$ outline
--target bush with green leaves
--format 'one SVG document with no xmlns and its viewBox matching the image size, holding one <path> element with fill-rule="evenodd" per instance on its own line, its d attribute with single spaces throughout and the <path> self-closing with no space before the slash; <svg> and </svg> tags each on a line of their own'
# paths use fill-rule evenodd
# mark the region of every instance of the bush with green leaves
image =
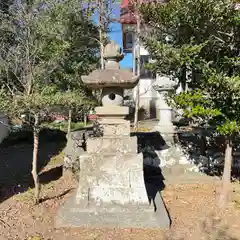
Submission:
<svg viewBox="0 0 240 240">
<path fill-rule="evenodd" d="M 232 141 L 235 135 L 239 133 L 240 127 L 240 49 L 240 12 L 236 7 L 236 1 L 232 0 L 177 0 L 162 4 L 157 3 L 151 4 L 143 4 L 140 8 L 141 14 L 146 25 L 151 27 L 152 31 L 150 36 L 142 35 L 142 40 L 155 61 L 147 66 L 153 71 L 160 74 L 166 74 L 177 81 L 182 85 L 184 91 L 178 95 L 171 93 L 168 97 L 168 101 L 175 107 L 179 109 L 183 109 L 185 116 L 190 119 L 192 123 L 199 126 L 206 125 L 210 125 L 215 127 L 219 134 L 226 136 L 226 145 L 225 164 L 223 176 L 224 180 L 223 189 L 224 194 L 220 196 L 220 205 L 224 205 L 227 194 L 230 181 L 231 172 L 232 150 Z M 188 81 L 191 91 L 187 91 L 186 85 Z"/>
<path fill-rule="evenodd" d="M 31 1 L 15 1 L 6 8 L 0 10 L 0 107 L 0 111 L 7 113 L 10 118 L 21 118 L 22 114 L 26 115 L 25 122 L 32 127 L 34 136 L 33 167 L 32 172 L 36 188 L 35 199 L 38 203 L 40 188 L 39 179 L 37 173 L 37 162 L 39 134 L 43 117 L 50 113 L 55 106 L 66 109 L 74 109 L 80 111 L 86 111 L 97 103 L 91 92 L 82 84 L 81 75 L 86 74 L 90 71 L 95 68 L 99 60 L 98 54 L 99 50 L 99 45 L 92 37 L 98 34 L 98 29 L 90 19 L 81 6 L 78 0 L 57 1 L 53 0 L 48 0 L 43 2 L 39 0 Z"/>
</svg>

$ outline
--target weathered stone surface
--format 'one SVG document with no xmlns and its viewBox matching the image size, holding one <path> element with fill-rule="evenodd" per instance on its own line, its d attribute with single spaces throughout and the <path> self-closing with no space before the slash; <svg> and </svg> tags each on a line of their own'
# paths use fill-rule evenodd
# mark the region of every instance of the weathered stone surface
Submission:
<svg viewBox="0 0 240 240">
<path fill-rule="evenodd" d="M 137 187 L 131 187 L 130 189 L 129 202 L 133 204 L 149 204 L 149 199 L 146 191 L 145 184 L 144 185 L 140 185 Z"/>
<path fill-rule="evenodd" d="M 147 202 L 147 196 L 145 188 L 144 178 L 143 173 L 143 158 L 141 154 L 127 155 L 122 155 L 118 154 L 108 155 L 105 154 L 101 155 L 94 154 L 84 155 L 80 158 L 80 166 L 81 170 L 80 175 L 80 184 L 83 188 L 78 188 L 77 196 L 80 200 L 82 197 L 82 190 L 84 187 L 86 193 L 86 188 L 88 188 L 88 199 L 95 199 L 96 201 L 105 202 L 117 201 L 122 203 L 127 202 L 133 202 L 135 197 L 137 202 Z"/>
<path fill-rule="evenodd" d="M 118 188 L 117 186 L 109 188 L 107 185 L 106 188 L 104 184 L 99 185 L 101 186 L 94 186 L 91 188 L 89 197 L 90 201 L 93 201 L 97 203 L 111 203 L 124 204 L 128 204 L 130 200 L 130 188 Z"/>
<path fill-rule="evenodd" d="M 89 187 L 88 185 L 80 184 L 78 187 L 75 198 L 75 203 L 77 204 L 81 204 L 82 207 L 84 207 L 88 205 L 89 203 Z"/>
<path fill-rule="evenodd" d="M 129 176 L 129 171 L 120 171 L 114 170 L 111 172 L 103 171 L 99 170 L 97 173 L 97 171 L 91 172 L 84 171 L 80 173 L 81 182 L 88 182 L 90 187 L 90 188 L 96 186 L 115 187 L 130 187 Z"/>
<path fill-rule="evenodd" d="M 139 187 L 140 186 L 145 186 L 144 180 L 144 176 L 143 169 L 139 169 L 141 168 L 137 169 L 132 169 L 129 173 L 129 175 L 130 187 L 135 188 Z"/>
<path fill-rule="evenodd" d="M 106 153 L 102 154 L 89 154 L 83 155 L 79 158 L 80 162 L 80 167 L 81 171 L 87 174 L 91 175 L 92 171 L 94 175 L 96 170 L 98 172 L 104 171 L 103 172 L 111 173 L 114 171 L 119 171 L 122 173 L 126 173 L 131 170 L 135 170 L 140 168 L 142 171 L 143 167 L 143 158 L 142 154 L 109 154 Z"/>
<path fill-rule="evenodd" d="M 127 204 L 144 204 L 148 205 L 149 204 L 149 200 L 147 194 L 146 189 L 144 185 L 142 187 L 140 186 L 135 188 L 125 187 L 118 187 L 114 186 L 110 187 L 107 185 L 102 184 L 98 186 L 94 186 L 90 188 L 89 189 L 89 194 L 88 198 L 90 203 L 93 202 L 97 204 L 107 203 L 111 203 L 122 204 L 122 205 Z"/>
<path fill-rule="evenodd" d="M 139 76 L 132 76 L 132 72 L 128 70 L 108 69 L 103 70 L 95 70 L 88 76 L 82 76 L 83 81 L 89 88 L 94 89 L 99 89 L 99 86 L 106 87 L 116 87 L 120 86 L 124 88 L 132 88 L 137 84 L 139 80 Z"/>
<path fill-rule="evenodd" d="M 79 171 L 80 170 L 79 165 L 79 157 L 85 153 L 85 142 L 88 137 L 93 133 L 93 128 L 86 128 L 77 131 L 71 132 L 69 137 L 68 138 L 67 144 L 63 151 L 64 153 L 64 169 L 71 169 L 74 173 Z"/>
<path fill-rule="evenodd" d="M 109 227 L 132 228 L 151 228 L 164 229 L 170 227 L 170 219 L 160 194 L 159 193 L 155 200 L 155 205 L 129 204 L 121 205 L 123 204 L 103 204 L 99 205 L 93 204 L 91 205 L 77 204 L 75 200 L 75 195 L 68 199 L 67 203 L 62 207 L 58 213 L 55 224 L 56 228 L 63 227 Z"/>
<path fill-rule="evenodd" d="M 107 106 L 97 107 L 95 108 L 96 114 L 101 117 L 101 116 L 112 117 L 118 117 L 120 118 L 125 116 L 129 114 L 129 109 L 128 107 L 113 105 L 105 105 Z"/>
<path fill-rule="evenodd" d="M 121 52 L 119 47 L 114 41 L 111 41 L 110 43 L 106 45 L 104 49 L 105 53 L 104 55 L 106 60 L 105 66 L 105 70 L 95 70 L 87 76 L 82 76 L 82 80 L 87 86 L 89 88 L 97 89 L 107 87 L 113 87 L 132 88 L 137 85 L 140 76 L 133 76 L 131 71 L 127 70 L 119 69 L 120 68 L 119 61 L 121 61 L 122 60 L 124 55 Z M 115 49 L 119 49 L 117 52 Z"/>
<path fill-rule="evenodd" d="M 71 134 L 67 142 L 67 144 L 64 150 L 64 154 L 66 155 L 70 155 L 76 157 L 77 157 L 82 154 L 83 151 L 84 153 L 83 144 L 84 140 L 83 139 L 83 132 L 79 132 L 75 133 L 71 133 Z"/>
<path fill-rule="evenodd" d="M 137 138 L 131 137 L 123 137 L 117 138 L 115 135 L 111 137 L 110 137 L 89 138 L 87 141 L 87 152 L 90 153 L 125 153 L 123 154 L 132 153 L 137 153 Z"/>
<path fill-rule="evenodd" d="M 122 105 L 124 97 L 123 96 L 123 89 L 119 87 L 107 87 L 109 88 L 104 88 L 102 91 L 101 97 L 102 99 L 102 104 L 104 107 L 113 106 L 117 105 L 118 106 Z"/>
<path fill-rule="evenodd" d="M 102 126 L 103 132 L 103 136 L 129 136 L 130 134 L 130 122 L 123 119 L 109 118 L 99 119 L 100 126 Z"/>
<path fill-rule="evenodd" d="M 90 173 L 95 174 L 95 172 L 98 172 L 101 165 L 102 163 L 103 165 L 103 157 L 96 154 L 90 155 L 87 154 L 80 157 L 79 162 L 80 160 L 80 166 L 82 177 L 83 175 L 84 174 L 89 175 L 92 174 Z"/>
</svg>

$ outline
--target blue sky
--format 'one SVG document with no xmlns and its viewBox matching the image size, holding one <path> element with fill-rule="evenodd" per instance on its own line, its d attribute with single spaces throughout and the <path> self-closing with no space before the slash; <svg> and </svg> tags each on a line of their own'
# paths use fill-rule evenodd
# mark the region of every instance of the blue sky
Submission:
<svg viewBox="0 0 240 240">
<path fill-rule="evenodd" d="M 110 25 L 110 32 L 108 35 L 110 40 L 113 40 L 122 47 L 122 33 L 121 24 L 116 22 L 111 24 Z M 126 54 L 124 58 L 120 63 L 121 68 L 132 68 L 132 54 Z M 113 12 L 114 18 L 120 18 L 120 4 L 114 4 L 113 9 L 114 7 Z M 98 17 L 96 13 L 94 16 L 94 21 L 98 21 Z"/>
</svg>

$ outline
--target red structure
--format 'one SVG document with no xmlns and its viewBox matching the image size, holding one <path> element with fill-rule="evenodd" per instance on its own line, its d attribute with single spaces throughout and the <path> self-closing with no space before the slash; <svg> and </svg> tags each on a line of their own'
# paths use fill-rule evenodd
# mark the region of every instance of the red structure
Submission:
<svg viewBox="0 0 240 240">
<path fill-rule="evenodd" d="M 134 1 L 136 4 L 138 0 L 122 0 L 122 4 L 120 6 L 121 10 L 120 15 L 120 22 L 122 25 L 122 33 L 123 47 L 123 51 L 126 53 L 132 52 L 133 48 L 134 41 L 133 36 L 133 31 L 131 31 L 131 29 L 136 23 L 136 17 L 134 11 Z"/>
<path fill-rule="evenodd" d="M 155 1 L 151 0 L 122 0 L 122 4 L 120 6 L 121 10 L 120 15 L 120 21 L 119 21 L 122 25 L 123 47 L 123 51 L 127 53 L 132 51 L 134 43 L 134 37 L 132 29 L 134 28 L 134 25 L 136 25 L 136 16 L 134 6 L 144 3 L 145 4 L 154 3 L 158 2 L 159 3 L 165 3 L 169 1 L 167 0 L 159 0 Z"/>
<path fill-rule="evenodd" d="M 133 1 L 137 3 L 137 1 L 135 0 L 123 0 L 121 5 L 120 6 L 121 10 L 120 17 L 120 23 L 125 24 L 136 24 L 136 18 L 134 12 L 134 4 L 131 2 Z"/>
</svg>

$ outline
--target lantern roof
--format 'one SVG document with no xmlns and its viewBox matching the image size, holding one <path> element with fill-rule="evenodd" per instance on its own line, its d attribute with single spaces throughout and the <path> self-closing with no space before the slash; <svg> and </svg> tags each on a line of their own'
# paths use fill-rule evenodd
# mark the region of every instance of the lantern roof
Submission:
<svg viewBox="0 0 240 240">
<path fill-rule="evenodd" d="M 118 87 L 128 89 L 132 88 L 136 86 L 139 80 L 139 76 L 133 76 L 132 72 L 129 70 L 120 69 L 119 62 L 123 59 L 124 55 L 122 54 L 120 46 L 119 46 L 113 41 L 112 41 L 106 45 L 104 49 L 104 59 L 106 60 L 105 69 L 101 70 L 95 70 L 88 75 L 86 76 L 82 76 L 82 80 L 83 82 L 88 88 L 93 89 L 99 89 L 109 87 Z"/>
</svg>

